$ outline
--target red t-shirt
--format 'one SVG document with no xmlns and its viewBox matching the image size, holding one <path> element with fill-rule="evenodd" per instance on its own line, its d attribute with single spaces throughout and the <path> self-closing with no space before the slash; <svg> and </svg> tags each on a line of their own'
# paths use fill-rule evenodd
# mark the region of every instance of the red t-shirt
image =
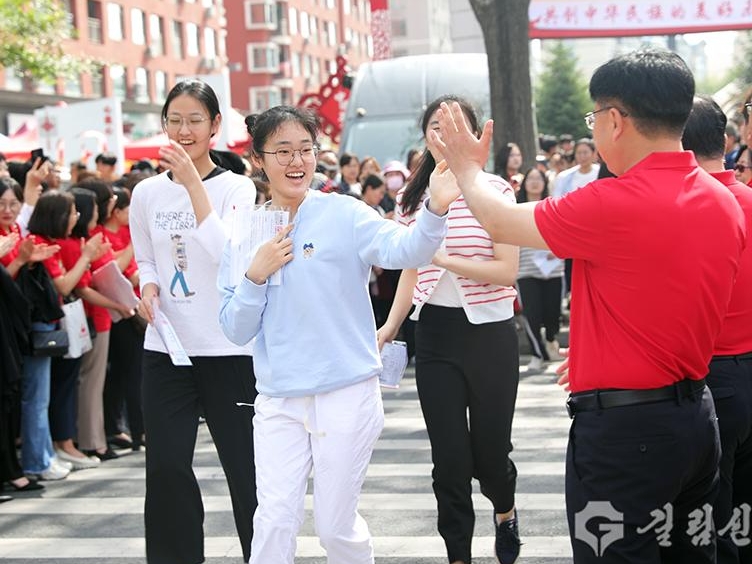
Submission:
<svg viewBox="0 0 752 564">
<path fill-rule="evenodd" d="M 20 229 L 17 224 L 14 224 L 7 230 L 1 227 L 0 228 L 0 236 L 6 236 L 15 233 L 19 235 L 19 239 L 12 250 L 5 255 L 0 258 L 0 262 L 3 266 L 8 267 L 12 261 L 18 257 L 19 251 L 19 247 L 22 240 L 21 236 Z"/>
<path fill-rule="evenodd" d="M 81 243 L 79 238 L 72 237 L 57 241 L 61 246 L 60 254 L 62 259 L 62 264 L 66 271 L 73 268 L 81 256 Z M 87 316 L 91 318 L 97 332 L 102 332 L 109 331 L 112 323 L 110 315 L 107 309 L 102 307 L 96 306 L 84 301 L 84 306 Z M 76 285 L 76 288 L 91 287 L 91 272 L 106 262 L 108 255 L 111 261 L 113 259 L 112 253 L 108 252 L 103 257 L 92 263 L 89 270 L 87 270 Z"/>
<path fill-rule="evenodd" d="M 742 253 L 734 286 L 726 315 L 722 323 L 721 331 L 715 342 L 714 355 L 735 355 L 752 352 L 752 241 L 750 241 Z M 734 170 L 722 171 L 711 175 L 728 187 L 743 210 L 747 224 L 748 237 L 752 237 L 752 188 L 736 180 Z"/>
<path fill-rule="evenodd" d="M 573 392 L 607 388 L 640 389 L 663 387 L 686 378 L 699 379 L 705 376 L 728 304 L 745 238 L 745 219 L 731 191 L 698 167 L 692 152 L 651 153 L 620 177 L 598 180 L 560 199 L 546 198 L 535 207 L 535 221 L 542 236 L 556 256 L 573 258 L 569 381 Z"/>
</svg>

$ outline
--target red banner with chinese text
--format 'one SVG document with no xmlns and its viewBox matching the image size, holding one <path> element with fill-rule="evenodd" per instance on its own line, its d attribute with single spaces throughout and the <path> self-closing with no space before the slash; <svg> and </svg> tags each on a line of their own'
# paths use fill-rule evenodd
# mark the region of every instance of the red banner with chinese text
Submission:
<svg viewBox="0 0 752 564">
<path fill-rule="evenodd" d="M 662 0 L 628 1 L 531 0 L 529 10 L 530 38 L 558 38 L 657 35 L 747 29 L 752 28 L 752 0 Z"/>
</svg>

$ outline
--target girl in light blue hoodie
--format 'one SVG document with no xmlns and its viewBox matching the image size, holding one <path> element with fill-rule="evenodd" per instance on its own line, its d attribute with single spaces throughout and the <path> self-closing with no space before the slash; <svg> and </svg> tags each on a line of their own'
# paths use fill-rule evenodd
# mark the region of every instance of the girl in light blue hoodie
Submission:
<svg viewBox="0 0 752 564">
<path fill-rule="evenodd" d="M 253 142 L 252 161 L 268 177 L 273 206 L 289 206 L 291 223 L 259 248 L 241 280 L 232 280 L 229 245 L 225 250 L 217 281 L 222 295 L 220 323 L 227 337 L 237 345 L 255 338 L 254 363 L 259 394 L 255 402 L 254 431 L 259 505 L 255 515 L 250 564 L 293 564 L 297 533 L 304 517 L 304 498 L 309 475 L 314 468 L 314 515 L 317 532 L 330 564 L 373 564 L 374 556 L 368 527 L 357 511 L 358 498 L 375 443 L 383 426 L 384 417 L 378 381 L 381 365 L 368 288 L 371 265 L 392 269 L 412 268 L 429 263 L 445 235 L 447 209 L 460 192 L 451 188 L 436 190 L 411 229 L 386 220 L 362 201 L 336 194 L 326 194 L 310 189 L 316 164 L 318 123 L 312 113 L 284 105 L 246 119 Z M 270 285 L 266 280 L 281 268 L 282 284 Z"/>
</svg>

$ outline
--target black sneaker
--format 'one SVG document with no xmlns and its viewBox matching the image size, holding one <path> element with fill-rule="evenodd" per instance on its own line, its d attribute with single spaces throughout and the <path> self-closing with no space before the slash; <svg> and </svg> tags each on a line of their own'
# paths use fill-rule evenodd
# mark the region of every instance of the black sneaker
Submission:
<svg viewBox="0 0 752 564">
<path fill-rule="evenodd" d="M 519 535 L 517 513 L 516 508 L 514 512 L 514 517 L 500 523 L 496 523 L 496 514 L 493 515 L 495 528 L 495 552 L 500 564 L 513 564 L 519 556 L 521 543 Z"/>
</svg>

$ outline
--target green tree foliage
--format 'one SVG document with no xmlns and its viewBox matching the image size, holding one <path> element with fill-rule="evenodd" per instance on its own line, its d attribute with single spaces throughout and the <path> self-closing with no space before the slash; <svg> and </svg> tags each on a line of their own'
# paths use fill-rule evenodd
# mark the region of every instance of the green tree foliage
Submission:
<svg viewBox="0 0 752 564">
<path fill-rule="evenodd" d="M 0 66 L 17 68 L 26 77 L 52 83 L 59 77 L 68 77 L 89 68 L 89 63 L 81 58 L 77 58 L 65 53 L 63 47 L 64 41 L 72 37 L 73 29 L 68 23 L 66 10 L 59 0 L 0 0 Z"/>
<path fill-rule="evenodd" d="M 565 133 L 571 134 L 576 138 L 589 135 L 582 116 L 591 109 L 587 85 L 577 68 L 577 60 L 572 50 L 559 41 L 555 41 L 550 48 L 547 63 L 536 90 L 536 114 L 539 133 L 559 136 Z"/>
<path fill-rule="evenodd" d="M 736 78 L 742 85 L 745 90 L 750 86 L 752 86 L 752 32 L 748 31 L 742 35 L 742 54 L 734 66 Z"/>
</svg>

